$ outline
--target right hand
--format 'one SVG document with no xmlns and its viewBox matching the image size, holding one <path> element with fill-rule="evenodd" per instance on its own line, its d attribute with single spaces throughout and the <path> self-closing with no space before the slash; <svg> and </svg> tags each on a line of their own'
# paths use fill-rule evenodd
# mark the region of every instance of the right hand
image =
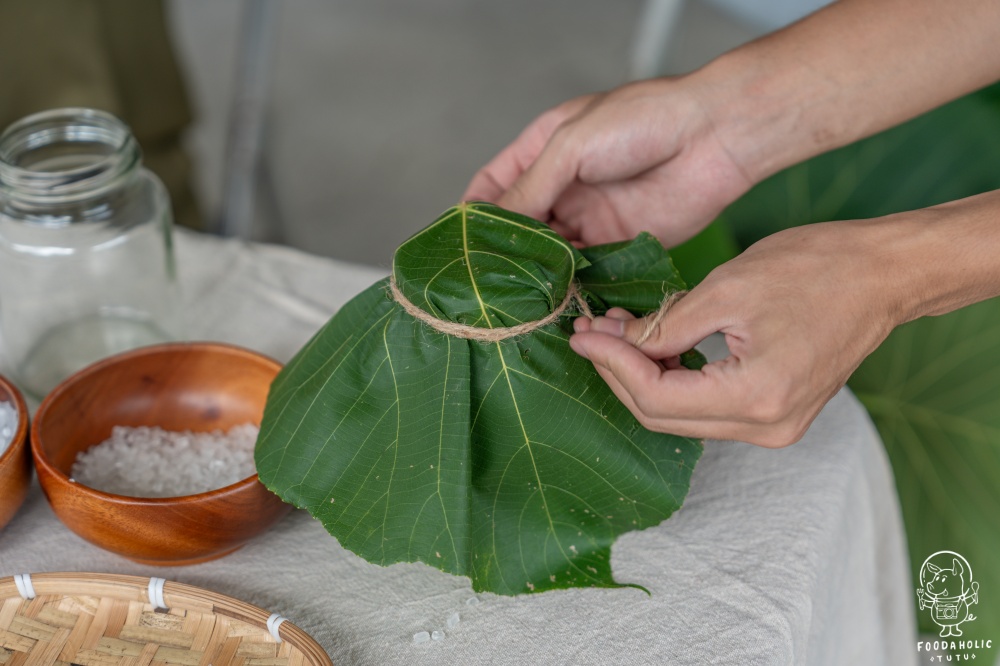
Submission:
<svg viewBox="0 0 1000 666">
<path fill-rule="evenodd" d="M 689 78 L 663 79 L 632 83 L 605 94 L 576 98 L 543 114 L 475 175 L 462 198 L 466 200 L 485 200 L 550 223 L 553 229 L 580 247 L 630 239 L 642 231 L 650 231 L 670 248 L 695 235 L 753 184 L 743 168 L 732 158 Z"/>
<path fill-rule="evenodd" d="M 912 229 L 907 213 L 888 218 L 822 223 L 784 230 L 762 240 L 731 261 L 720 266 L 665 313 L 646 340 L 644 331 L 657 320 L 637 319 L 623 309 L 610 309 L 605 317 L 576 318 L 570 343 L 573 350 L 592 361 L 613 392 L 646 429 L 689 437 L 744 441 L 773 449 L 798 442 L 824 406 L 843 386 L 851 374 L 900 322 L 910 320 L 915 304 L 924 301 L 912 276 L 934 262 L 905 252 L 912 245 L 902 233 Z M 695 371 L 680 367 L 677 357 L 715 332 L 723 333 L 730 354 Z"/>
</svg>

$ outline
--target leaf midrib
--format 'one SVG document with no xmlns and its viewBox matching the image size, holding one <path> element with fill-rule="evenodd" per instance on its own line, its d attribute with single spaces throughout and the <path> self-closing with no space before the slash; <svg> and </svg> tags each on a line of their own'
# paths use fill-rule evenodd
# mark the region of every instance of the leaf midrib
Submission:
<svg viewBox="0 0 1000 666">
<path fill-rule="evenodd" d="M 528 433 L 524 424 L 514 388 L 510 376 L 510 371 L 505 358 L 502 345 L 496 341 L 496 346 L 514 409 L 524 440 L 524 447 L 528 453 L 536 481 L 538 494 L 541 499 L 543 510 L 549 526 L 549 530 L 563 557 L 572 566 L 576 566 L 567 554 L 557 535 L 551 513 L 549 509 L 544 490 L 544 485 L 541 479 Z M 495 529 L 496 504 L 497 495 L 494 500 L 492 523 Z M 499 556 L 496 552 L 496 535 L 494 530 L 493 548 L 499 562 Z M 530 580 L 530 576 L 524 566 L 524 561 L 522 556 L 522 568 Z"/>
<path fill-rule="evenodd" d="M 468 240 L 468 224 L 467 207 L 463 205 L 461 209 L 462 241 L 462 247 L 465 260 L 465 264 L 469 275 L 470 282 L 478 302 L 481 309 L 482 315 L 490 329 L 494 328 L 481 295 L 478 285 L 473 273 Z"/>
</svg>

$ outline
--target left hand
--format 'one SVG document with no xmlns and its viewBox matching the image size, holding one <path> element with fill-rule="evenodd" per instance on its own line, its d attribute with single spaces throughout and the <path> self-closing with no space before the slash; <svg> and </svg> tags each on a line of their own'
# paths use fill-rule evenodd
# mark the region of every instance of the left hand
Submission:
<svg viewBox="0 0 1000 666">
<path fill-rule="evenodd" d="M 727 145 L 729 130 L 712 117 L 723 112 L 712 108 L 697 76 L 663 78 L 631 83 L 604 94 L 576 98 L 544 113 L 474 176 L 462 199 L 483 199 L 549 223 L 553 229 L 579 247 L 631 239 L 641 231 L 650 231 L 669 247 L 693 237 L 753 184 L 747 173 L 747 165 L 741 164 Z"/>
<path fill-rule="evenodd" d="M 591 360 L 609 386 L 644 426 L 651 430 L 702 438 L 740 440 L 767 447 L 782 447 L 798 441 L 822 408 L 844 384 L 863 359 L 882 342 L 894 326 L 906 319 L 908 291 L 904 271 L 895 266 L 892 238 L 887 226 L 869 220 L 818 224 L 789 229 L 764 239 L 733 260 L 719 267 L 668 312 L 650 338 L 638 348 L 634 346 L 645 327 L 645 322 L 618 308 L 592 321 L 578 317 L 570 344 L 575 351 Z M 676 357 L 717 331 L 724 334 L 731 356 L 694 371 L 679 367 Z"/>
</svg>

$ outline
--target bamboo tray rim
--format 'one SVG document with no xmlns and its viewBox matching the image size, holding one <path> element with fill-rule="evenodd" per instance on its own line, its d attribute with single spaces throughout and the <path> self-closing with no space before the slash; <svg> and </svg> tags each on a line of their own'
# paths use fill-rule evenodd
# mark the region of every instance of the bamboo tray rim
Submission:
<svg viewBox="0 0 1000 666">
<path fill-rule="evenodd" d="M 188 584 L 160 579 L 130 575 L 86 572 L 48 572 L 16 575 L 0 578 L 0 605 L 9 598 L 31 599 L 20 592 L 17 577 L 29 576 L 35 597 L 68 597 L 83 596 L 149 603 L 153 608 L 176 609 L 221 616 L 240 621 L 259 629 L 269 637 L 279 636 L 281 642 L 286 641 L 303 654 L 308 664 L 316 666 L 334 666 L 323 648 L 306 632 L 287 619 L 235 598 Z M 163 581 L 159 586 L 161 604 L 151 597 L 151 581 Z M 275 621 L 277 625 L 272 632 L 272 625 Z"/>
</svg>

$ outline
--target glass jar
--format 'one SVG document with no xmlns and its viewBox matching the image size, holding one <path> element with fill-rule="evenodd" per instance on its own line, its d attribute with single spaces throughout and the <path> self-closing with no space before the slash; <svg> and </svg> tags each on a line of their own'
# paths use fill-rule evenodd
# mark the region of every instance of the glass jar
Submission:
<svg viewBox="0 0 1000 666">
<path fill-rule="evenodd" d="M 103 357 L 136 347 L 175 339 L 178 298 L 171 236 L 172 218 L 168 194 L 158 178 L 142 166 L 140 148 L 126 125 L 110 114 L 90 109 L 70 108 L 42 112 L 20 120 L 0 134 L 0 339 L 6 359 L 23 390 L 40 399 L 67 375 Z"/>
</svg>

